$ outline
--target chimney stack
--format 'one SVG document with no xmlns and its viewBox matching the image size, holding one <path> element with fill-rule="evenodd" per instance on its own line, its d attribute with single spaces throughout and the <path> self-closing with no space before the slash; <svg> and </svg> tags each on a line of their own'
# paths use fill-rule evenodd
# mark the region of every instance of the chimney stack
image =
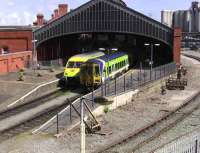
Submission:
<svg viewBox="0 0 200 153">
<path fill-rule="evenodd" d="M 54 12 L 54 17 L 55 19 L 59 17 L 59 14 L 58 9 L 55 9 Z"/>
<path fill-rule="evenodd" d="M 51 20 L 54 19 L 54 14 L 51 14 Z"/>
<path fill-rule="evenodd" d="M 59 4 L 58 9 L 59 7 L 59 16 L 61 16 L 65 15 L 68 11 L 68 5 L 66 4 Z"/>
<path fill-rule="evenodd" d="M 42 14 L 37 14 L 37 25 L 40 26 L 44 25 L 44 15 Z"/>
</svg>

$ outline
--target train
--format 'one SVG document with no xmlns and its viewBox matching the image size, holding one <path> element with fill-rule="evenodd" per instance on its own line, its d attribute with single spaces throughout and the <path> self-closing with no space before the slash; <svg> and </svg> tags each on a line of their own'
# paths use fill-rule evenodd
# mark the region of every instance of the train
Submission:
<svg viewBox="0 0 200 153">
<path fill-rule="evenodd" d="M 109 54 L 93 59 L 89 60 L 88 61 L 81 65 L 80 70 L 80 76 L 79 74 L 80 80 L 80 84 L 85 87 L 89 89 L 93 88 L 97 88 L 99 86 L 107 80 L 115 78 L 123 73 L 125 73 L 129 68 L 129 59 L 128 54 L 127 54 L 124 52 L 116 52 L 114 53 L 109 55 Z"/>
<path fill-rule="evenodd" d="M 89 52 L 75 55 L 70 58 L 69 59 L 66 65 L 64 70 L 63 77 L 60 79 L 59 84 L 59 85 L 63 87 L 63 86 L 70 85 L 75 85 L 79 83 L 79 79 L 80 67 L 81 65 L 89 60 L 91 60 L 105 55 L 105 53 L 101 51 L 92 51 L 94 52 Z"/>
</svg>

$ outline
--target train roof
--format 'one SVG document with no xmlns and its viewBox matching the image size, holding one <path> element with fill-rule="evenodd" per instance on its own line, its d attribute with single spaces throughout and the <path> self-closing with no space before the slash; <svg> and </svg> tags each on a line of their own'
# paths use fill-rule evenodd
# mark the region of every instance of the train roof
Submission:
<svg viewBox="0 0 200 153">
<path fill-rule="evenodd" d="M 100 57 L 97 59 L 100 59 L 106 62 L 108 62 L 108 59 L 110 61 L 114 59 L 128 54 L 124 53 L 126 52 L 118 52 L 114 53 L 110 55 L 108 55 L 108 54 Z"/>
<path fill-rule="evenodd" d="M 77 62 L 75 61 L 80 62 L 86 62 L 87 60 L 95 58 L 100 57 L 105 55 L 105 53 L 99 51 L 95 51 L 93 52 L 89 52 L 75 55 L 71 57 L 68 61 L 72 61 Z"/>
</svg>

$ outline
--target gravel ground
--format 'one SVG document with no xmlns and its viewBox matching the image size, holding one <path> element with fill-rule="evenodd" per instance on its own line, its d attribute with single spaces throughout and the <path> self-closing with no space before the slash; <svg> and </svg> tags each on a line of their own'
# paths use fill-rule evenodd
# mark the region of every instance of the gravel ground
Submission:
<svg viewBox="0 0 200 153">
<path fill-rule="evenodd" d="M 188 50 L 186 51 L 182 51 L 182 53 L 189 55 L 194 55 L 192 56 L 200 57 L 200 51 L 194 51 Z"/>
<path fill-rule="evenodd" d="M 48 82 L 57 79 L 58 74 L 62 72 L 64 70 L 60 69 L 53 71 L 55 72 L 50 72 L 47 70 L 36 70 L 36 72 L 35 72 L 32 70 L 27 69 L 26 71 L 25 69 L 24 81 L 17 81 L 19 74 L 16 72 L 0 75 L 0 108 L 1 108 L 8 105 L 11 101 L 12 102 L 21 97 L 37 86 L 46 82 Z M 41 77 L 37 77 L 38 72 L 39 73 L 43 76 Z"/>
<path fill-rule="evenodd" d="M 167 91 L 167 94 L 163 96 L 160 93 L 160 84 L 155 84 L 155 86 L 149 89 L 141 90 L 139 94 L 129 103 L 125 106 L 120 107 L 120 108 L 99 117 L 98 119 L 102 126 L 102 132 L 107 134 L 105 135 L 101 135 L 97 134 L 93 135 L 86 135 L 86 152 L 88 153 L 94 151 L 97 147 L 101 147 L 111 142 L 115 139 L 118 139 L 123 136 L 142 127 L 158 118 L 166 113 L 166 111 L 169 111 L 180 105 L 185 98 L 187 98 L 196 92 L 199 87 L 200 80 L 199 67 L 198 63 L 188 59 L 189 58 L 183 58 L 183 64 L 186 65 L 187 63 L 188 72 L 189 84 L 185 91 Z M 76 153 L 80 152 L 80 133 L 79 128 L 75 130 L 70 132 L 64 132 L 60 138 L 55 138 L 54 136 L 46 134 L 35 135 L 31 135 L 27 133 L 18 136 L 4 142 L 0 144 L 0 153 L 65 153 Z M 194 120 L 193 127 L 197 128 L 199 121 Z M 166 143 L 166 138 L 162 136 L 163 143 Z M 138 153 L 142 153 L 146 150 L 144 146 L 144 148 L 142 151 L 138 151 Z M 159 144 L 155 142 L 149 145 Z M 190 130 L 183 129 L 188 132 Z M 149 148 L 148 145 L 146 148 Z"/>
<path fill-rule="evenodd" d="M 135 153 L 148 153 L 153 150 L 154 150 L 160 146 L 161 146 L 170 142 L 171 141 L 176 139 L 185 134 L 190 132 L 194 132 L 195 130 L 200 131 L 200 108 L 196 110 L 190 115 L 171 129 L 167 131 L 163 134 L 158 137 L 134 152 Z M 182 63 L 188 67 L 189 68 L 190 68 L 189 74 L 188 74 L 191 79 L 190 81 L 191 85 L 191 88 L 195 88 L 198 87 L 199 89 L 199 81 L 198 83 L 200 72 L 199 73 L 200 64 L 196 60 L 192 60 L 186 57 L 185 57 L 183 58 L 182 59 Z"/>
<path fill-rule="evenodd" d="M 200 132 L 200 109 L 199 109 L 195 111 L 189 116 L 181 122 L 178 124 L 173 128 L 169 130 L 152 141 L 147 144 L 146 144 L 141 148 L 135 151 L 134 153 L 149 153 L 149 152 L 154 150 L 161 146 L 170 142 L 171 141 L 176 139 L 185 134 L 190 132 L 194 132 L 196 130 Z"/>
</svg>

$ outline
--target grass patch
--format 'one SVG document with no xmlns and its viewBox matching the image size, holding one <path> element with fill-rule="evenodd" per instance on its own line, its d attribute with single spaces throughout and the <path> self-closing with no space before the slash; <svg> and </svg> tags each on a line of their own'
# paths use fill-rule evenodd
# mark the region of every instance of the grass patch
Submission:
<svg viewBox="0 0 200 153">
<path fill-rule="evenodd" d="M 104 108 L 104 113 L 108 113 L 110 110 L 108 106 L 106 105 Z"/>
</svg>

